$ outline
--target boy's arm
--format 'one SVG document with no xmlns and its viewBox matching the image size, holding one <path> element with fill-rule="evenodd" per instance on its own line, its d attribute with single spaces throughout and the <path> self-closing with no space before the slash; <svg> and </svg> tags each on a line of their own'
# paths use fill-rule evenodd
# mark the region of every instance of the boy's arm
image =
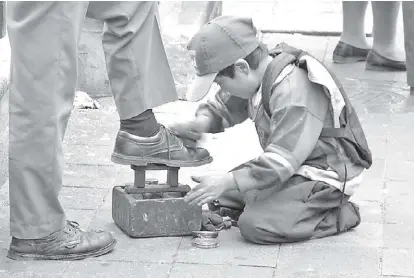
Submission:
<svg viewBox="0 0 415 278">
<path fill-rule="evenodd" d="M 204 103 L 199 106 L 196 112 L 196 119 L 203 122 L 207 123 L 206 132 L 211 133 L 216 133 L 223 132 L 225 128 L 227 128 L 243 122 L 248 118 L 248 101 L 231 95 L 220 89 L 216 94 L 214 100 L 208 100 L 207 103 Z M 208 117 L 209 121 L 206 121 Z"/>
<path fill-rule="evenodd" d="M 307 98 L 308 92 L 306 87 L 290 82 L 290 78 L 288 78 L 275 88 L 270 101 L 270 108 L 273 113 L 270 126 L 270 134 L 267 146 L 259 157 L 238 167 L 239 169 L 232 172 L 239 191 L 244 192 L 253 189 L 263 189 L 272 186 L 280 186 L 292 176 L 300 167 L 312 152 L 316 145 L 322 130 L 326 113 L 328 110 L 328 100 L 323 97 L 316 100 L 312 104 Z M 300 90 L 294 96 L 289 92 L 293 90 Z M 292 97 L 298 97 L 294 102 Z M 303 95 L 305 99 L 299 100 Z M 315 103 L 319 103 L 317 107 Z"/>
</svg>

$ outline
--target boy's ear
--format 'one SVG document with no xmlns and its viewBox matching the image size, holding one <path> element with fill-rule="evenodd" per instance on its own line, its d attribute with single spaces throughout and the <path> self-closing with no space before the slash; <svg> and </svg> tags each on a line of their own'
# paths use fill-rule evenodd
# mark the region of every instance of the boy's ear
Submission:
<svg viewBox="0 0 415 278">
<path fill-rule="evenodd" d="M 235 70 L 238 70 L 242 72 L 247 75 L 248 75 L 250 71 L 250 67 L 247 61 L 243 59 L 239 59 L 234 63 Z"/>
</svg>

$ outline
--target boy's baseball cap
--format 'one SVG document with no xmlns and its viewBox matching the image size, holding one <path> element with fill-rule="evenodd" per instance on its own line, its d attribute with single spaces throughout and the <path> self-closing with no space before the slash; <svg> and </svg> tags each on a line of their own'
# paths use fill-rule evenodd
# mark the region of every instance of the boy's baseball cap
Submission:
<svg viewBox="0 0 415 278">
<path fill-rule="evenodd" d="M 208 92 L 218 72 L 233 64 L 238 60 L 247 56 L 259 46 L 260 42 L 256 35 L 257 31 L 253 24 L 252 19 L 248 18 L 231 16 L 220 16 L 205 24 L 201 29 L 190 41 L 187 47 L 189 51 L 195 51 L 194 59 L 197 76 L 189 88 L 186 95 L 186 99 L 190 101 L 198 101 L 204 97 Z"/>
</svg>

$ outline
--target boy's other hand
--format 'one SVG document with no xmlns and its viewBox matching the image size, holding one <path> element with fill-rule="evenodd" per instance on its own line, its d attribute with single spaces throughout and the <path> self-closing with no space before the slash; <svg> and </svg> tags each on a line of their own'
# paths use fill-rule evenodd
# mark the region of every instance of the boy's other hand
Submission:
<svg viewBox="0 0 415 278">
<path fill-rule="evenodd" d="M 199 183 L 198 185 L 194 187 L 191 191 L 187 193 L 184 199 L 190 205 L 195 205 L 202 206 L 202 205 L 213 201 L 217 199 L 225 192 L 237 188 L 236 183 L 233 177 L 233 173 L 227 173 L 220 175 L 216 174 L 204 176 L 202 177 L 192 176 L 192 180 Z"/>
</svg>

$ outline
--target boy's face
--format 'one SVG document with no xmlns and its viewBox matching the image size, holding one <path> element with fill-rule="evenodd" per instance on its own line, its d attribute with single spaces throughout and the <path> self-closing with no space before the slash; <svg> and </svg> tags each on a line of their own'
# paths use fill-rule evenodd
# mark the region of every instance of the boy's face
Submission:
<svg viewBox="0 0 415 278">
<path fill-rule="evenodd" d="M 218 74 L 214 81 L 225 91 L 233 95 L 243 99 L 248 99 L 254 95 L 261 82 L 261 81 L 253 72 L 250 68 L 248 63 L 243 59 L 239 59 L 235 64 L 234 70 L 235 69 L 233 78 L 226 76 Z"/>
</svg>

